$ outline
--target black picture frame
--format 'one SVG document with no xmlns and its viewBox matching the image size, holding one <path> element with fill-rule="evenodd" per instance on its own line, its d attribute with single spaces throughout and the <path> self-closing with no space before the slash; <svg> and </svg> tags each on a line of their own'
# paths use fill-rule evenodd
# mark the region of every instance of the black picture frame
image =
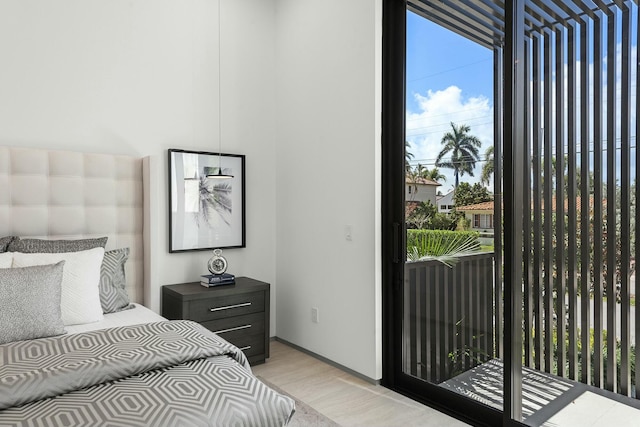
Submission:
<svg viewBox="0 0 640 427">
<path fill-rule="evenodd" d="M 245 184 L 245 155 L 174 149 L 168 149 L 168 200 L 169 222 L 169 253 L 246 247 Z M 220 169 L 223 174 L 233 175 L 227 179 L 216 179 L 209 176 L 218 174 Z"/>
</svg>

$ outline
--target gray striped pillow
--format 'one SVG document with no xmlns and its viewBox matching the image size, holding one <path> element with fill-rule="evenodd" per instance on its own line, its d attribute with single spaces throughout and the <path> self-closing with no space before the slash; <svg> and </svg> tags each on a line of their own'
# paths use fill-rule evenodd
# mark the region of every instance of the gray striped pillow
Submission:
<svg viewBox="0 0 640 427">
<path fill-rule="evenodd" d="M 76 252 L 88 250 L 99 247 L 104 248 L 107 242 L 108 237 L 69 240 L 54 240 L 27 238 L 22 238 L 16 237 L 9 243 L 7 251 L 11 252 L 32 253 L 59 253 Z"/>
<path fill-rule="evenodd" d="M 16 237 L 14 236 L 7 236 L 5 237 L 1 237 L 0 240 L 0 253 L 7 252 L 8 248 L 10 244 Z"/>
<path fill-rule="evenodd" d="M 101 267 L 99 288 L 101 305 L 104 313 L 111 313 L 131 308 L 130 301 L 126 288 L 125 263 L 127 260 L 130 252 L 129 248 L 122 248 L 105 252 Z"/>
</svg>

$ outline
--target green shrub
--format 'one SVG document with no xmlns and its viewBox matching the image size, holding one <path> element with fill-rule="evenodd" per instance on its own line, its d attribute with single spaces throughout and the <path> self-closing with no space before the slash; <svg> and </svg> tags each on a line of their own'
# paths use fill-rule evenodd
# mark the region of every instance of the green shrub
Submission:
<svg viewBox="0 0 640 427">
<path fill-rule="evenodd" d="M 479 233 L 475 231 L 459 231 L 439 230 L 409 229 L 407 232 L 407 247 L 422 247 L 427 240 L 439 239 L 441 238 L 447 241 L 458 241 L 462 239 L 473 238 L 479 245 Z"/>
<path fill-rule="evenodd" d="M 607 337 L 607 330 L 602 330 L 602 347 L 600 352 L 603 363 L 603 384 L 606 384 L 607 376 L 607 360 L 608 356 Z M 590 327 L 590 340 L 589 345 L 591 376 L 591 385 L 595 385 L 595 367 L 593 363 L 595 359 L 595 348 L 594 329 Z M 617 389 L 620 390 L 621 366 L 621 341 L 616 339 L 616 369 Z M 631 380 L 631 386 L 635 389 L 635 345 L 630 345 L 629 354 L 629 369 Z M 552 336 L 553 346 L 553 362 L 552 373 L 557 374 L 558 357 L 557 336 L 557 329 L 554 327 Z M 577 340 L 575 352 L 577 353 L 579 375 L 583 370 L 582 349 L 583 344 L 581 340 Z M 566 361 L 565 372 L 568 372 L 569 368 L 568 361 L 571 356 L 570 344 L 568 340 L 568 334 L 565 334 Z M 580 336 L 580 331 L 578 328 L 578 336 Z"/>
<path fill-rule="evenodd" d="M 464 231 L 432 230 L 407 230 L 407 259 L 410 261 L 416 261 L 433 259 L 441 262 L 450 267 L 451 267 L 457 262 L 459 257 L 470 253 L 477 252 L 480 248 L 478 232 Z"/>
</svg>

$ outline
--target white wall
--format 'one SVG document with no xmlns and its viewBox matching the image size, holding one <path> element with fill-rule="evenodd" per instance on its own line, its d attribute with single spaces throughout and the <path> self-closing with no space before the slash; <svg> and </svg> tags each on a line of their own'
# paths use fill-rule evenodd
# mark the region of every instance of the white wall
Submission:
<svg viewBox="0 0 640 427">
<path fill-rule="evenodd" d="M 222 2 L 222 88 L 223 151 L 247 155 L 247 249 L 226 250 L 231 272 L 272 282 L 272 333 L 372 378 L 381 378 L 380 229 L 380 102 L 381 0 L 230 0 Z M 170 148 L 216 151 L 218 146 L 218 40 L 217 0 L 1 0 L 0 7 L 0 145 L 19 146 L 150 156 L 156 165 L 152 190 L 157 209 L 152 234 L 157 242 L 151 309 L 159 308 L 160 285 L 199 279 L 211 254 L 204 252 L 168 254 L 166 150 Z M 320 308 L 320 324 L 311 323 L 311 306 Z M 352 227 L 352 241 L 344 240 L 345 225 Z"/>
<path fill-rule="evenodd" d="M 277 0 L 277 106 L 278 110 L 277 147 L 277 335 L 282 338 L 328 358 L 371 378 L 381 377 L 380 288 L 380 113 L 381 0 Z M 320 323 L 311 323 L 311 307 L 319 308 Z M 345 240 L 345 226 L 352 228 L 352 240 Z"/>
<path fill-rule="evenodd" d="M 168 253 L 166 150 L 172 148 L 218 151 L 218 2 L 214 0 L 3 0 L 0 5 L 0 145 L 36 147 L 154 157 L 157 165 L 154 177 L 158 210 L 152 234 L 158 239 L 151 308 L 159 310 L 160 285 L 196 280 L 205 272 L 210 252 Z M 223 151 L 247 155 L 247 248 L 225 251 L 232 273 L 254 277 L 272 283 L 275 296 L 275 283 L 275 5 L 271 0 L 230 0 L 222 2 L 222 89 Z M 275 298 L 272 298 L 272 334 L 275 334 Z"/>
</svg>

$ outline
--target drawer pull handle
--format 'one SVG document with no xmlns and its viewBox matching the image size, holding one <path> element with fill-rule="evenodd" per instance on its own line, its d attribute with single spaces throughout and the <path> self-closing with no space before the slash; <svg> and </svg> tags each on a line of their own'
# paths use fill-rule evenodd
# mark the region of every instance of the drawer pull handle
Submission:
<svg viewBox="0 0 640 427">
<path fill-rule="evenodd" d="M 251 324 L 247 324 L 247 325 L 240 326 L 226 329 L 215 331 L 213 333 L 220 334 L 233 331 L 241 330 L 251 328 L 252 325 Z"/>
<path fill-rule="evenodd" d="M 245 302 L 247 303 L 243 303 L 232 305 L 219 307 L 210 309 L 210 312 L 215 312 L 225 310 L 242 307 L 250 306 L 253 303 L 249 302 Z"/>
<path fill-rule="evenodd" d="M 241 347 L 240 350 L 243 351 L 251 349 L 251 348 L 250 344 L 249 346 Z"/>
</svg>

